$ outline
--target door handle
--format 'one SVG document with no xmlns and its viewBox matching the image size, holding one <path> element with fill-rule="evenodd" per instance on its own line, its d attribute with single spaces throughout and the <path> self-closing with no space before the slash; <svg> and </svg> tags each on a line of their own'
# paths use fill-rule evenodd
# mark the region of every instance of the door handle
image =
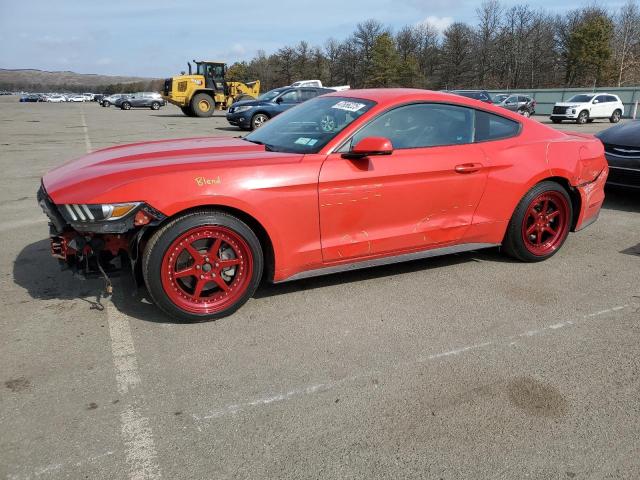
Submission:
<svg viewBox="0 0 640 480">
<path fill-rule="evenodd" d="M 482 167 L 482 164 L 474 163 L 466 163 L 464 164 L 456 165 L 455 168 L 455 172 L 457 173 L 466 174 L 475 172 L 479 171 Z"/>
</svg>

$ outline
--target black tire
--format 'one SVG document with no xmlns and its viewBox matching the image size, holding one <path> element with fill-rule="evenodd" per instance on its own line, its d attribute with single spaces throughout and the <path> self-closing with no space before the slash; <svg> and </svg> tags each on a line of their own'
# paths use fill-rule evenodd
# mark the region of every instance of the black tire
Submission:
<svg viewBox="0 0 640 480">
<path fill-rule="evenodd" d="M 212 116 L 215 109 L 215 104 L 211 96 L 204 93 L 200 93 L 193 96 L 190 105 L 191 110 L 196 117 L 208 117 Z"/>
<path fill-rule="evenodd" d="M 250 126 L 251 130 L 254 130 L 261 127 L 265 122 L 267 122 L 270 118 L 267 114 L 263 113 L 257 113 L 252 117 Z"/>
<path fill-rule="evenodd" d="M 524 262 L 537 262 L 545 260 L 554 255 L 562 246 L 566 240 L 573 221 L 573 212 L 571 200 L 567 191 L 558 183 L 551 181 L 543 181 L 532 188 L 521 200 L 518 204 L 512 216 L 508 226 L 502 246 L 505 253 L 514 258 Z M 542 194 L 548 192 L 558 192 L 566 199 L 568 213 L 566 221 L 568 222 L 568 228 L 554 250 L 550 253 L 543 255 L 536 255 L 530 252 L 525 245 L 523 238 L 523 223 L 525 215 L 532 201 Z"/>
<path fill-rule="evenodd" d="M 583 125 L 587 123 L 589 119 L 589 112 L 586 110 L 584 110 L 579 113 L 575 123 Z"/>
<path fill-rule="evenodd" d="M 616 109 L 613 113 L 611 117 L 609 119 L 610 123 L 617 123 L 620 121 L 622 114 L 622 112 L 618 109 Z"/>
<path fill-rule="evenodd" d="M 261 245 L 257 237 L 250 227 L 236 217 L 226 213 L 214 210 L 202 210 L 178 217 L 170 221 L 152 235 L 144 250 L 142 260 L 142 272 L 145 283 L 152 299 L 157 306 L 171 317 L 184 321 L 191 322 L 210 321 L 230 315 L 242 306 L 255 292 L 261 280 L 264 267 L 264 260 Z M 194 228 L 211 225 L 223 226 L 234 231 L 241 236 L 249 246 L 253 259 L 253 271 L 247 289 L 242 296 L 227 308 L 216 313 L 196 314 L 185 311 L 173 303 L 163 288 L 162 279 L 162 264 L 165 253 L 172 243 L 182 234 Z"/>
<path fill-rule="evenodd" d="M 562 121 L 563 120 L 559 119 L 552 118 L 552 123 L 556 124 L 560 124 Z"/>
<path fill-rule="evenodd" d="M 519 113 L 523 116 L 527 118 L 528 118 L 531 116 L 531 112 L 528 109 L 524 108 L 526 109 L 522 109 Z"/>
<path fill-rule="evenodd" d="M 190 107 L 188 106 L 186 107 L 180 107 L 181 110 L 183 114 L 187 115 L 185 116 L 193 117 L 195 116 Z"/>
<path fill-rule="evenodd" d="M 159 110 L 160 106 L 160 103 L 158 102 L 153 102 L 150 108 L 153 110 Z"/>
<path fill-rule="evenodd" d="M 112 104 L 110 102 L 105 100 L 105 101 L 102 102 L 102 106 L 104 107 L 108 107 Z"/>
<path fill-rule="evenodd" d="M 124 110 L 130 110 L 131 108 L 131 104 L 128 102 L 123 102 L 121 106 L 121 109 Z"/>
</svg>

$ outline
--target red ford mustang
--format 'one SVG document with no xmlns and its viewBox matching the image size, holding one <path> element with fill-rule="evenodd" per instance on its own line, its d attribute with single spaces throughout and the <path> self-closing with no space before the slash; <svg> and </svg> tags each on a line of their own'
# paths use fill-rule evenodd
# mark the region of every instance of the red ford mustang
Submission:
<svg viewBox="0 0 640 480">
<path fill-rule="evenodd" d="M 455 95 L 408 89 L 382 89 L 338 92 L 313 99 L 281 115 L 244 138 L 197 138 L 147 142 L 102 149 L 56 168 L 44 176 L 38 198 L 51 223 L 52 253 L 66 264 L 85 273 L 110 271 L 122 264 L 130 264 L 137 279 L 144 281 L 155 303 L 168 314 L 186 320 L 214 319 L 231 314 L 251 297 L 263 276 L 276 283 L 305 277 L 500 245 L 506 253 L 527 263 L 547 259 L 561 247 L 570 231 L 580 230 L 597 219 L 604 197 L 603 189 L 608 171 L 602 144 L 592 136 L 563 133 L 500 108 Z"/>
</svg>

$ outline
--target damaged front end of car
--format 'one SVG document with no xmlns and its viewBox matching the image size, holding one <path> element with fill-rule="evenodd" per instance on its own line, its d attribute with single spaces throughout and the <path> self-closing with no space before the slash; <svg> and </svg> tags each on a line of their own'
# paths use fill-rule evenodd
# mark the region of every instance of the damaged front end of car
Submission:
<svg viewBox="0 0 640 480">
<path fill-rule="evenodd" d="M 85 278 L 104 277 L 109 286 L 108 276 L 122 271 L 129 264 L 134 272 L 141 247 L 141 242 L 147 229 L 159 225 L 166 217 L 160 212 L 143 202 L 134 202 L 107 204 L 70 204 L 58 205 L 54 203 L 42 184 L 37 194 L 37 202 L 49 219 L 51 254 L 58 259 L 63 269 L 68 269 Z"/>
</svg>

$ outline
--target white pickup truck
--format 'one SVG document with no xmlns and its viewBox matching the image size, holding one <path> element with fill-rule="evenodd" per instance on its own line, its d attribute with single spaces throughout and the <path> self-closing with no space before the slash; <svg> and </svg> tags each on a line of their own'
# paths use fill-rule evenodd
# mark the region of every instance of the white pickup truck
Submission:
<svg viewBox="0 0 640 480">
<path fill-rule="evenodd" d="M 608 119 L 612 123 L 618 123 L 624 112 L 624 106 L 619 97 L 615 95 L 604 93 L 590 93 L 588 94 L 578 94 L 574 96 L 566 102 L 559 102 L 554 105 L 552 113 L 550 117 L 553 123 L 559 123 L 563 120 L 572 120 L 579 124 L 584 124 L 595 119 Z"/>
<path fill-rule="evenodd" d="M 336 86 L 328 87 L 323 87 L 321 80 L 301 80 L 295 82 L 290 85 L 292 87 L 309 87 L 326 88 L 331 89 L 337 91 L 342 91 L 351 89 L 349 85 Z"/>
</svg>

